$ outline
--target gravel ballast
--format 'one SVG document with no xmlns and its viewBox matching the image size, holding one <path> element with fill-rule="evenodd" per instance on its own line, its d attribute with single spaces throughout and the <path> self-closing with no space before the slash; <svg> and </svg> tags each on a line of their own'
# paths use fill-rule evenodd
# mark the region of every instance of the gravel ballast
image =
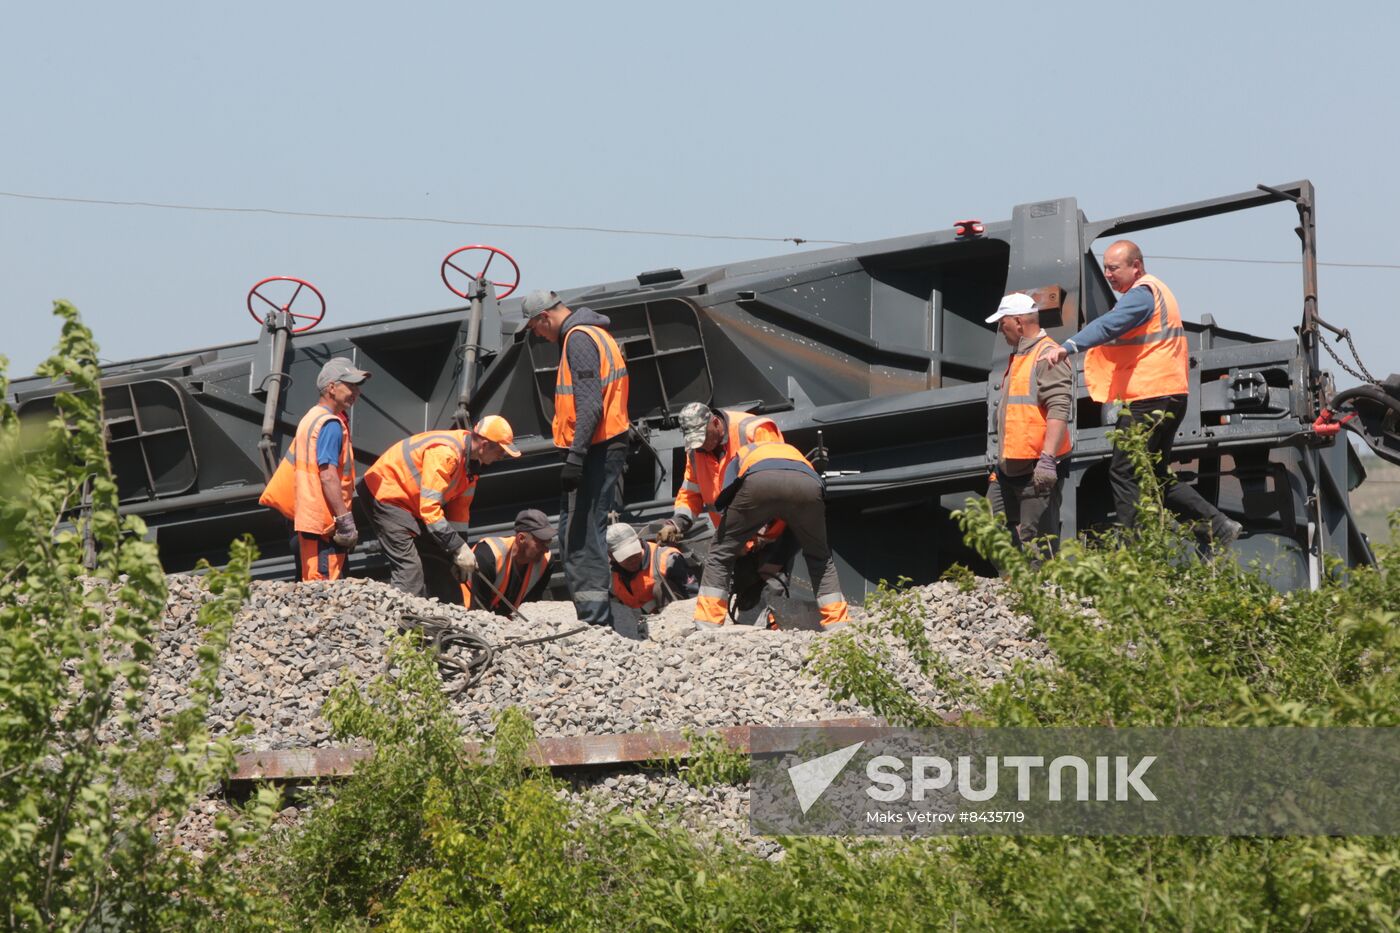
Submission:
<svg viewBox="0 0 1400 933">
<path fill-rule="evenodd" d="M 856 702 L 833 702 L 810 668 L 813 643 L 832 636 L 810 631 L 731 626 L 718 633 L 693 628 L 693 600 L 675 604 L 650 619 L 640 637 L 625 637 L 610 630 L 588 629 L 555 642 L 502 649 L 480 683 L 451 701 L 466 739 L 489 738 L 495 713 L 512 704 L 524 710 L 539 736 L 566 736 L 774 724 L 873 715 Z M 249 600 L 236 618 L 219 681 L 222 696 L 210 714 L 215 733 L 227 732 L 240 718 L 252 726 L 245 750 L 304 748 L 335 745 L 319 709 L 344 676 L 364 685 L 384 669 L 386 647 L 405 613 L 439 619 L 498 644 L 566 631 L 579 625 L 569 602 L 536 602 L 523 607 L 529 623 L 410 597 L 378 581 L 354 579 L 328 583 L 254 582 Z M 950 582 L 916 587 L 907 603 L 922 615 L 926 637 L 954 670 L 985 684 L 1002 677 L 1016 660 L 1045 660 L 1046 645 L 1032 634 L 1030 621 L 1007 608 L 999 582 L 982 580 L 966 593 Z M 702 836 L 716 832 L 731 836 L 762 857 L 781 858 L 780 846 L 748 834 L 747 785 L 694 788 L 670 771 L 617 768 L 569 775 L 570 796 L 592 813 L 620 808 L 671 813 Z M 159 627 L 157 652 L 144 723 L 177 710 L 196 668 L 197 610 L 207 597 L 198 576 L 169 576 L 170 597 Z M 935 710 L 952 711 L 954 704 L 920 673 L 908 649 L 881 620 L 858 615 L 854 627 L 858 641 L 883 648 L 895 678 Z M 198 826 L 213 819 L 201 812 L 191 821 Z"/>
<path fill-rule="evenodd" d="M 809 657 L 814 640 L 830 637 L 817 632 L 732 626 L 719 633 L 695 630 L 691 622 L 693 600 L 674 604 L 648 623 L 645 638 L 628 638 L 604 629 L 587 629 L 562 640 L 502 650 L 479 685 L 454 699 L 453 707 L 468 737 L 490 737 L 493 714 L 510 705 L 523 708 L 541 737 L 779 723 L 872 715 L 854 702 L 834 703 L 810 670 Z M 383 670 L 386 646 L 404 612 L 440 619 L 498 644 L 565 631 L 579 625 L 568 602 L 535 602 L 523 607 L 530 624 L 411 597 L 375 580 L 347 580 L 330 583 L 254 582 L 249 601 L 237 617 L 219 681 L 222 696 L 210 715 L 216 732 L 226 731 L 241 717 L 253 727 L 243 744 L 251 750 L 332 745 L 320 707 L 343 676 L 364 683 Z M 917 589 L 929 641 L 954 669 L 984 683 L 1000 678 L 1015 660 L 1044 658 L 1044 644 L 1031 636 L 1029 620 L 1010 611 L 999 598 L 1000 583 L 985 580 L 966 594 L 948 582 Z M 185 686 L 193 675 L 200 634 L 195 619 L 205 594 L 198 577 L 171 576 L 169 602 L 160 624 L 156 661 L 148 696 L 147 714 L 168 715 L 181 705 Z M 888 651 L 897 679 L 935 709 L 950 710 L 950 701 L 920 675 L 907 648 L 875 619 L 857 621 L 858 638 L 879 640 Z"/>
</svg>

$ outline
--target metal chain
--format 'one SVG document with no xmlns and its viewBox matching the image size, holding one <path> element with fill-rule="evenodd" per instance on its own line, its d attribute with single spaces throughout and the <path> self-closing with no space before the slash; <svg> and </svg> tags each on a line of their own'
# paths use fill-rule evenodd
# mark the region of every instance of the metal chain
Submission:
<svg viewBox="0 0 1400 933">
<path fill-rule="evenodd" d="M 1319 342 L 1336 363 L 1345 371 L 1354 378 L 1370 384 L 1380 386 L 1379 381 L 1367 370 L 1358 353 L 1349 331 L 1344 331 L 1338 339 L 1345 339 L 1352 355 L 1361 372 L 1352 369 L 1332 348 L 1326 339 L 1319 335 Z"/>
</svg>

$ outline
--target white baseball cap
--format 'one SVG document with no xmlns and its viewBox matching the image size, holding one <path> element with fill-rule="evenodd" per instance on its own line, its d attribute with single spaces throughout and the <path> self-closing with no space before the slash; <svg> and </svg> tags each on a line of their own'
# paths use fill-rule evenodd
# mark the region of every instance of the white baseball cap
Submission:
<svg viewBox="0 0 1400 933">
<path fill-rule="evenodd" d="M 630 525 L 615 522 L 606 529 L 606 543 L 612 557 L 616 562 L 621 563 L 631 556 L 643 554 L 643 548 L 636 532 Z"/>
<path fill-rule="evenodd" d="M 1022 293 L 1012 293 L 1003 298 L 995 312 L 986 319 L 986 323 L 994 323 L 1007 316 L 1032 313 L 1037 310 L 1035 300 L 1029 295 Z"/>
</svg>

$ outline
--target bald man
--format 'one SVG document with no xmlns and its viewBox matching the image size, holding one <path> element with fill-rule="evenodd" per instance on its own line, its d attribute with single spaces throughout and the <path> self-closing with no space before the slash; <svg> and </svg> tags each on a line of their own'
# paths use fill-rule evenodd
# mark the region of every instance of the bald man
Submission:
<svg viewBox="0 0 1400 933">
<path fill-rule="evenodd" d="M 1110 311 L 1091 322 L 1046 357 L 1052 365 L 1067 358 L 1070 353 L 1085 352 L 1084 378 L 1091 397 L 1099 403 L 1122 402 L 1116 426 L 1120 430 L 1151 419 L 1153 411 L 1164 411 L 1169 415 L 1153 428 L 1148 439 L 1148 451 L 1158 457 L 1154 471 L 1164 490 L 1164 503 L 1187 522 L 1207 524 L 1216 546 L 1226 546 L 1238 539 L 1243 527 L 1210 504 L 1192 487 L 1177 482 L 1168 469 L 1176 434 L 1187 408 L 1189 388 L 1189 352 L 1176 298 L 1163 282 L 1145 272 L 1141 251 L 1133 241 L 1119 240 L 1107 248 L 1102 265 L 1106 280 L 1122 296 Z M 1139 490 L 1133 464 L 1123 451 L 1115 448 L 1110 465 L 1110 479 L 1118 523 L 1131 529 L 1136 523 Z"/>
</svg>

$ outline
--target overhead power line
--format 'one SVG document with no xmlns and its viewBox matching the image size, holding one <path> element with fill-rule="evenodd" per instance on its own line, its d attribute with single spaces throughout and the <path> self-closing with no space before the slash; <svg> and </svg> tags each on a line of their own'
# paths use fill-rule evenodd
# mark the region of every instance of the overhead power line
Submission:
<svg viewBox="0 0 1400 933">
<path fill-rule="evenodd" d="M 135 207 L 213 213 L 248 214 L 362 221 L 426 223 L 457 226 L 573 232 L 717 240 L 829 245 L 850 245 L 856 241 L 790 236 L 785 237 L 733 234 L 723 234 L 574 225 L 515 223 L 404 215 L 383 215 L 303 211 L 271 208 L 200 205 L 159 202 L 71 197 L 0 191 L 0 197 L 39 201 L 108 206 Z M 1302 259 L 1289 260 L 1165 255 L 1149 254 L 1146 258 L 1156 260 L 1297 266 Z M 1320 261 L 1318 265 L 1324 267 L 1396 270 L 1400 264 Z"/>
<path fill-rule="evenodd" d="M 1145 257 L 1154 260 L 1169 260 L 1203 262 L 1259 264 L 1297 266 L 1301 264 L 1301 259 L 1283 260 L 1184 256 L 1175 256 L 1150 254 Z M 1348 268 L 1379 269 L 1400 269 L 1400 264 L 1377 263 L 1337 262 L 1318 260 L 1318 266 Z"/>
<path fill-rule="evenodd" d="M 319 212 L 251 207 L 235 207 L 56 196 L 0 191 L 0 196 L 28 200 L 95 205 L 149 208 L 214 213 L 253 214 L 345 220 L 426 223 L 459 226 L 599 233 L 609 234 L 739 241 L 788 242 L 795 244 L 849 245 L 850 241 L 808 238 L 686 232 L 605 227 L 597 226 L 514 223 L 403 215 L 383 215 Z"/>
</svg>

